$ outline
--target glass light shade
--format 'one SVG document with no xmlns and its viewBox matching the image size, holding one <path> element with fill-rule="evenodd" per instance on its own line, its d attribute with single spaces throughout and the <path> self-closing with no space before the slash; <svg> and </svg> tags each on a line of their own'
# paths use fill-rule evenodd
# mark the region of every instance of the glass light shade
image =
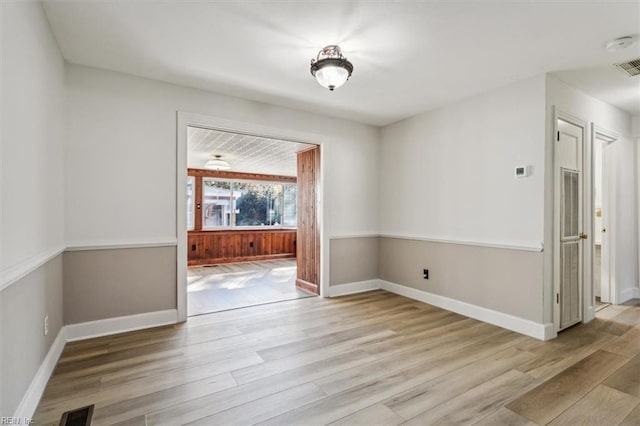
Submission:
<svg viewBox="0 0 640 426">
<path fill-rule="evenodd" d="M 231 166 L 226 161 L 219 159 L 212 159 L 207 162 L 204 166 L 206 169 L 219 170 L 227 170 L 231 169 Z"/>
<path fill-rule="evenodd" d="M 329 89 L 329 90 L 333 90 L 341 86 L 346 82 L 349 77 L 349 71 L 343 67 L 334 65 L 327 65 L 315 71 L 315 77 L 319 84 Z"/>
<path fill-rule="evenodd" d="M 316 58 L 311 60 L 311 73 L 316 79 L 318 83 L 332 91 L 336 88 L 342 86 L 349 78 L 353 71 L 353 66 L 342 54 L 338 45 L 327 45 L 318 54 Z"/>
</svg>

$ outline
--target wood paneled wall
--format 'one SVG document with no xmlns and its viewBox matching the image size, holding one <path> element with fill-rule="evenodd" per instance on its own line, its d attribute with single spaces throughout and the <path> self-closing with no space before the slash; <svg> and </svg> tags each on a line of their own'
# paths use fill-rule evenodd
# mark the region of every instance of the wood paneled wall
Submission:
<svg viewBox="0 0 640 426">
<path fill-rule="evenodd" d="M 228 231 L 214 231 L 190 232 L 188 236 L 188 266 L 211 264 L 289 258 L 296 256 L 296 230 L 232 230 Z"/>
<path fill-rule="evenodd" d="M 320 148 L 316 147 L 297 153 L 297 174 L 298 182 L 297 195 L 298 217 L 297 276 L 296 284 L 299 288 L 319 294 L 320 273 L 320 242 L 318 209 L 318 195 L 320 164 Z"/>
</svg>

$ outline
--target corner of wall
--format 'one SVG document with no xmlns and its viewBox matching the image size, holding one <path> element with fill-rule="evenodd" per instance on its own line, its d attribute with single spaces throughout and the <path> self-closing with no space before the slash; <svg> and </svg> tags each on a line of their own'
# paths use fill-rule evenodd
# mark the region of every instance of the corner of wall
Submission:
<svg viewBox="0 0 640 426">
<path fill-rule="evenodd" d="M 49 380 L 65 347 L 66 339 L 65 328 L 61 327 L 50 347 L 21 400 L 12 417 L 19 419 L 32 419 Z"/>
<path fill-rule="evenodd" d="M 5 180 L 0 187 L 3 209 L 1 218 L 3 233 L 1 241 L 2 263 L 0 273 L 2 283 L 0 317 L 3 324 L 0 328 L 0 355 L 2 362 L 0 369 L 1 416 L 12 416 L 15 412 L 28 413 L 22 409 L 33 402 L 33 382 L 44 377 L 40 372 L 43 364 L 59 340 L 56 336 L 62 326 L 62 290 L 61 253 L 64 242 L 64 211 L 60 202 L 64 197 L 65 86 L 64 81 L 64 61 L 47 19 L 43 5 L 39 2 L 2 2 L 2 74 L 8 83 L 3 85 L 1 101 L 4 124 L 2 136 L 2 168 Z M 43 319 L 48 316 L 49 330 L 47 336 L 43 331 Z M 25 173 L 30 168 L 38 173 Z M 21 185 L 8 185 L 10 181 Z"/>
<path fill-rule="evenodd" d="M 554 152 L 552 135 L 554 127 L 554 107 L 551 100 L 551 87 L 556 80 L 550 73 L 545 73 L 544 90 L 545 99 L 544 118 L 544 134 L 543 141 L 545 148 L 545 167 L 544 171 L 545 177 L 544 190 L 545 190 L 543 211 L 544 217 L 543 256 L 543 320 L 546 322 L 553 322 L 553 209 L 554 185 L 553 162 Z"/>
</svg>

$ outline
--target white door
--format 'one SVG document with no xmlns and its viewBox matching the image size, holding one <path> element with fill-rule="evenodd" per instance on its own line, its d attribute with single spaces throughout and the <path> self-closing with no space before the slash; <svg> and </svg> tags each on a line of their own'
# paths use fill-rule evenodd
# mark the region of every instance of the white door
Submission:
<svg viewBox="0 0 640 426">
<path fill-rule="evenodd" d="M 560 330 L 582 321 L 583 263 L 583 239 L 587 238 L 583 231 L 583 181 L 582 176 L 583 154 L 583 128 L 558 118 L 555 153 L 556 213 L 556 249 L 554 253 L 556 268 L 556 310 L 557 316 L 556 327 Z"/>
</svg>

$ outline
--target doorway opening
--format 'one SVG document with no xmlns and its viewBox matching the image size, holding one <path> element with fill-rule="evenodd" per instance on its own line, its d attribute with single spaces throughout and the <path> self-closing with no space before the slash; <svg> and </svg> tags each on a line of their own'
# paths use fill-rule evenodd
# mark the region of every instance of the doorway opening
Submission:
<svg viewBox="0 0 640 426">
<path fill-rule="evenodd" d="M 196 125 L 186 125 L 186 154 L 187 172 L 185 197 L 186 211 L 186 307 L 189 316 L 211 313 L 225 310 L 314 296 L 320 293 L 319 273 L 320 265 L 318 205 L 320 162 L 319 147 L 313 144 L 285 140 Z M 317 162 L 306 160 L 313 151 L 317 157 Z"/>
<path fill-rule="evenodd" d="M 613 186 L 613 180 L 610 175 L 612 169 L 609 163 L 611 158 L 610 151 L 611 144 L 617 139 L 617 135 L 592 125 L 593 157 L 593 268 L 594 302 L 595 310 L 598 311 L 616 302 L 614 283 L 612 279 L 612 248 L 611 241 L 613 233 L 612 206 L 612 200 L 614 195 Z"/>
<path fill-rule="evenodd" d="M 309 216 L 316 217 L 316 197 L 307 195 L 315 193 L 318 182 L 309 180 L 309 174 L 319 174 L 319 164 L 307 164 L 307 152 L 320 150 L 314 145 L 197 126 L 187 126 L 187 295 L 187 309 L 190 316 L 318 295 L 319 283 L 314 279 L 315 288 L 299 283 L 308 270 L 319 271 L 314 262 L 304 249 L 306 240 L 317 240 L 308 228 Z"/>
</svg>

